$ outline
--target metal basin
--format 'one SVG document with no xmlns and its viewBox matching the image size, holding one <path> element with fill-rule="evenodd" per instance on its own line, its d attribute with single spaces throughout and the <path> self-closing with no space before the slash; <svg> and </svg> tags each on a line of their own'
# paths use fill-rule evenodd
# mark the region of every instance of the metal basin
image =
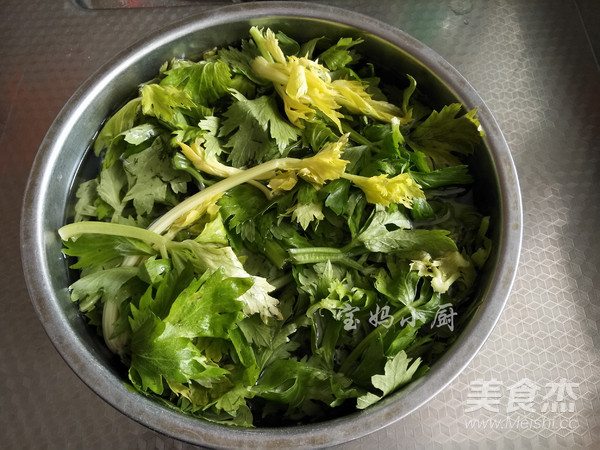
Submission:
<svg viewBox="0 0 600 450">
<path fill-rule="evenodd" d="M 32 169 L 26 193 L 22 218 L 22 245 L 24 271 L 33 304 L 52 342 L 73 371 L 97 394 L 124 414 L 153 429 L 187 442 L 214 447 L 293 447 L 333 445 L 361 437 L 401 419 L 431 399 L 456 377 L 480 349 L 496 323 L 506 302 L 514 278 L 521 245 L 522 217 L 518 180 L 508 147 L 491 113 L 471 86 L 451 65 L 433 51 L 401 31 L 365 16 L 322 5 L 287 2 L 269 2 L 234 5 L 189 18 L 154 35 L 121 54 L 92 77 L 74 94 L 55 120 L 42 143 Z M 478 107 L 478 115 L 486 134 L 484 147 L 476 155 L 472 163 L 476 174 L 476 200 L 485 205 L 492 219 L 492 237 L 496 245 L 480 282 L 481 306 L 456 342 L 423 378 L 366 410 L 314 425 L 278 428 L 237 429 L 213 424 L 181 414 L 127 389 L 123 382 L 126 378 L 123 368 L 84 321 L 69 296 L 70 275 L 56 230 L 64 224 L 72 208 L 71 190 L 86 165 L 87 150 L 102 121 L 120 104 L 134 93 L 138 84 L 151 78 L 164 61 L 176 57 L 194 58 L 207 49 L 238 42 L 253 24 L 278 29 L 299 40 L 325 35 L 334 38 L 344 36 L 363 37 L 362 50 L 390 81 L 395 74 L 409 73 L 417 79 L 422 90 L 430 94 L 435 103 L 461 102 L 469 109 Z"/>
</svg>

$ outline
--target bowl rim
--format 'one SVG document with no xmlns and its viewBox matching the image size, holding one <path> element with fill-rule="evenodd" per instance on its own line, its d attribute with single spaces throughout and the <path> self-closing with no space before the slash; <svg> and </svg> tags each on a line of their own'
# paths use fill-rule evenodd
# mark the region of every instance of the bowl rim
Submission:
<svg viewBox="0 0 600 450">
<path fill-rule="evenodd" d="M 32 304 L 47 334 L 60 355 L 84 383 L 108 403 L 125 415 L 158 432 L 194 444 L 215 447 L 310 447 L 339 444 L 365 436 L 404 418 L 438 394 L 460 374 L 484 344 L 498 321 L 515 278 L 521 249 L 522 231 L 522 204 L 517 174 L 508 145 L 492 113 L 475 90 L 451 64 L 424 44 L 397 28 L 368 16 L 337 7 L 292 1 L 288 2 L 255 2 L 229 5 L 196 14 L 167 26 L 140 40 L 117 55 L 88 78 L 65 104 L 50 127 L 40 146 L 32 167 L 24 195 L 21 219 L 21 248 L 23 269 Z M 266 17 L 288 17 L 321 20 L 355 28 L 388 42 L 414 56 L 456 94 L 467 108 L 477 107 L 479 120 L 485 127 L 487 145 L 498 177 L 502 206 L 502 227 L 496 270 L 489 284 L 485 301 L 456 342 L 434 366 L 427 376 L 411 384 L 401 392 L 402 401 L 397 401 L 396 394 L 358 413 L 315 424 L 281 428 L 240 429 L 206 422 L 167 408 L 138 394 L 135 399 L 121 381 L 79 341 L 71 328 L 57 326 L 64 317 L 56 302 L 47 300 L 49 296 L 57 297 L 45 275 L 49 259 L 43 250 L 47 239 L 59 239 L 48 235 L 43 226 L 44 209 L 50 168 L 58 164 L 61 146 L 78 116 L 103 87 L 126 68 L 133 55 L 138 58 L 163 45 L 198 30 L 235 21 Z"/>
</svg>

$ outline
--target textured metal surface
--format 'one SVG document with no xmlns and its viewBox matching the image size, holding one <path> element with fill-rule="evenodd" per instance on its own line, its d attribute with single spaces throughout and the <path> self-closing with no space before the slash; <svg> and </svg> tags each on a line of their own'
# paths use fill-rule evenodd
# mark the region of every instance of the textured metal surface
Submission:
<svg viewBox="0 0 600 450">
<path fill-rule="evenodd" d="M 73 0 L 80 6 L 89 9 L 120 9 L 143 8 L 169 7 L 186 6 L 200 6 L 207 7 L 220 6 L 233 3 L 239 3 L 244 0 Z"/>
<path fill-rule="evenodd" d="M 524 244 L 518 275 L 508 306 L 488 342 L 464 372 L 430 403 L 392 426 L 348 444 L 344 448 L 594 448 L 600 447 L 600 242 L 595 235 L 600 219 L 598 140 L 600 136 L 600 77 L 593 51 L 595 27 L 593 2 L 504 0 L 398 1 L 365 2 L 340 0 L 320 2 L 353 9 L 395 25 L 433 48 L 461 71 L 482 96 L 498 120 L 511 148 L 520 176 L 525 212 Z M 190 448 L 134 423 L 103 402 L 76 378 L 52 347 L 30 305 L 19 263 L 19 217 L 22 194 L 33 157 L 50 123 L 78 85 L 118 51 L 167 24 L 206 7 L 201 6 L 91 11 L 68 1 L 4 0 L 0 6 L 0 56 L 3 62 L 0 77 L 0 247 L 2 251 L 0 333 L 0 448 Z M 561 387 L 566 390 L 561 401 L 558 396 Z"/>
</svg>

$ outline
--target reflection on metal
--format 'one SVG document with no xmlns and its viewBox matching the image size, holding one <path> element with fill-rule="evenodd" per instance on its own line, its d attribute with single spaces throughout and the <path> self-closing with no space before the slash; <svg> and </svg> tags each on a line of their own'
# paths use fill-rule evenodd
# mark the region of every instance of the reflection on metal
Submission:
<svg viewBox="0 0 600 450">
<path fill-rule="evenodd" d="M 73 0 L 77 5 L 87 9 L 126 9 L 143 8 L 164 7 L 187 6 L 196 6 L 200 5 L 209 7 L 212 6 L 222 6 L 228 4 L 244 2 L 246 0 Z"/>
</svg>

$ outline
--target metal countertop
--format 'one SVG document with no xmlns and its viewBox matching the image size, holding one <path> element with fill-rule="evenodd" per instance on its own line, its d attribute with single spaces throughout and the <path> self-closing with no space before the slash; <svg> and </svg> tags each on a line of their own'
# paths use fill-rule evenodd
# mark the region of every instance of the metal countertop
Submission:
<svg viewBox="0 0 600 450">
<path fill-rule="evenodd" d="M 381 0 L 376 2 L 336 0 L 318 2 L 355 10 L 399 27 L 441 54 L 471 82 L 492 110 L 509 143 L 520 177 L 524 208 L 524 242 L 517 278 L 506 308 L 490 339 L 464 372 L 429 403 L 402 421 L 339 448 L 600 448 L 600 239 L 597 235 L 600 223 L 600 70 L 600 3 L 593 0 Z M 19 226 L 22 198 L 30 166 L 45 132 L 64 103 L 86 78 L 121 50 L 170 23 L 199 12 L 232 2 L 189 0 L 1 0 L 0 7 L 0 244 L 3 268 L 0 273 L 0 448 L 170 449 L 192 448 L 186 444 L 164 437 L 132 421 L 102 401 L 78 379 L 53 348 L 31 306 L 22 273 L 19 246 Z M 140 8 L 135 6 L 162 4 L 170 7 Z"/>
</svg>

